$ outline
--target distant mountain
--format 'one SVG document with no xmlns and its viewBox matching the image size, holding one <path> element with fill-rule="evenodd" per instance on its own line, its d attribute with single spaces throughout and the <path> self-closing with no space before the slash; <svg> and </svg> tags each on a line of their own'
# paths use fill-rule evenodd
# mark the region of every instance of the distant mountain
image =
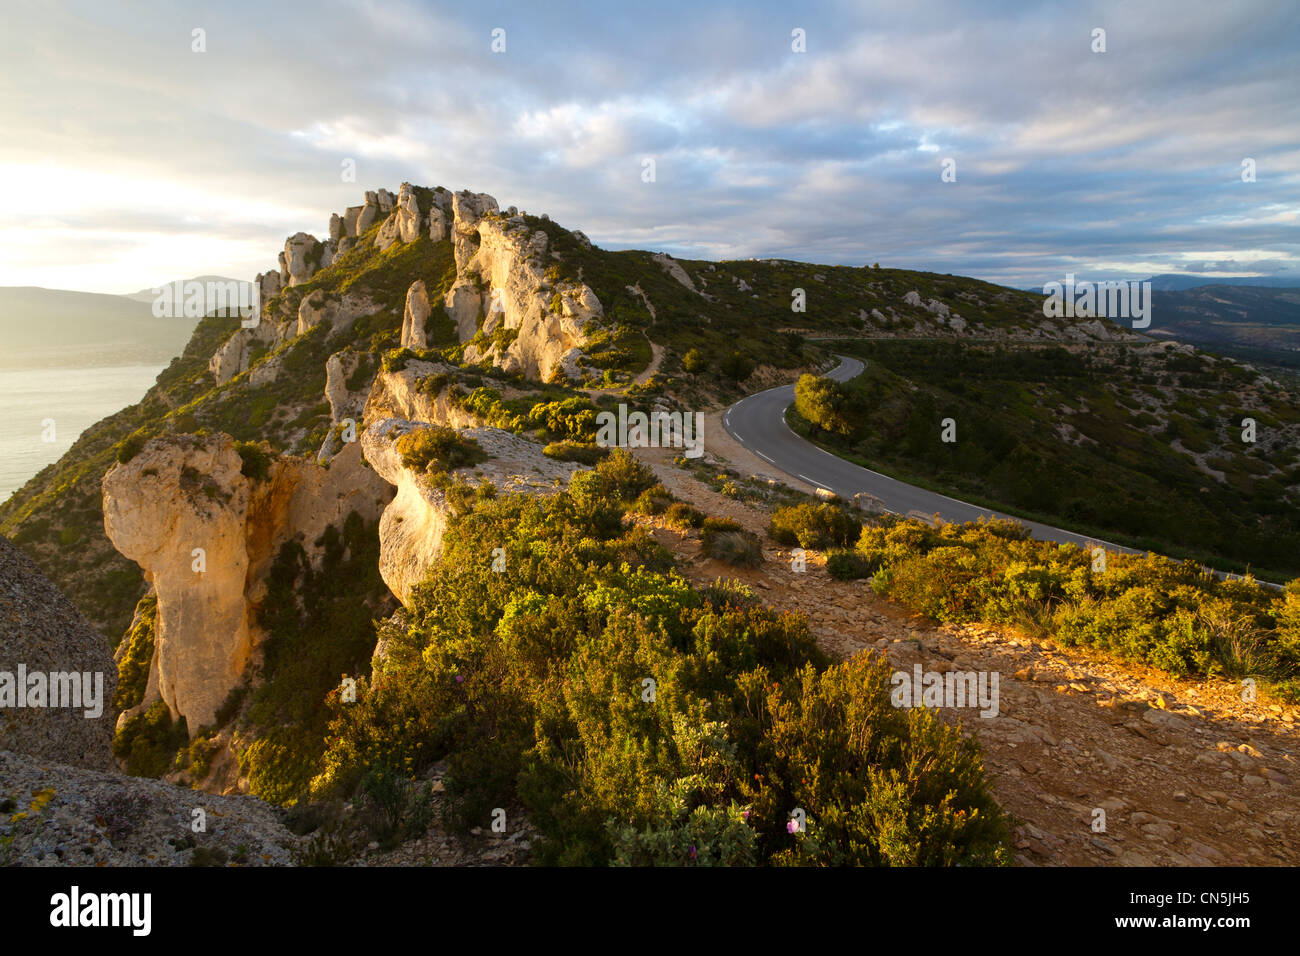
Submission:
<svg viewBox="0 0 1300 956">
<path fill-rule="evenodd" d="M 1293 288 L 1300 287 L 1300 276 L 1275 275 L 1271 276 L 1231 277 L 1215 277 L 1181 274 L 1162 274 L 1149 277 L 1146 281 L 1151 282 L 1152 291 L 1178 291 L 1207 286 L 1261 287 L 1276 288 Z"/>
<path fill-rule="evenodd" d="M 1152 325 L 1145 333 L 1157 337 L 1172 338 L 1216 352 L 1255 362 L 1300 367 L 1300 288 L 1270 288 L 1221 285 L 1214 284 L 1178 291 L 1152 291 Z"/>
<path fill-rule="evenodd" d="M 1150 282 L 1152 291 L 1180 291 L 1207 286 L 1263 287 L 1268 288 L 1300 288 L 1300 276 L 1282 274 L 1270 276 L 1228 277 L 1216 277 L 1176 273 L 1153 275 L 1139 281 Z M 1134 281 L 1131 276 L 1104 275 L 1091 275 L 1084 273 L 1076 273 L 1076 282 Z M 1041 293 L 1044 283 L 1025 285 L 1023 290 Z M 1063 282 L 1063 276 L 1052 276 L 1048 281 Z"/>
<path fill-rule="evenodd" d="M 146 288 L 133 293 L 125 294 L 120 297 L 137 301 L 151 303 L 156 299 L 152 288 Z M 206 284 L 208 282 L 227 283 L 235 281 L 227 277 L 212 275 L 202 275 L 183 280 L 187 282 L 193 281 Z"/>
<path fill-rule="evenodd" d="M 144 364 L 166 364 L 183 349 L 198 321 L 194 318 L 155 318 L 149 304 L 132 297 L 29 287 L 0 287 L 0 368 Z"/>
</svg>

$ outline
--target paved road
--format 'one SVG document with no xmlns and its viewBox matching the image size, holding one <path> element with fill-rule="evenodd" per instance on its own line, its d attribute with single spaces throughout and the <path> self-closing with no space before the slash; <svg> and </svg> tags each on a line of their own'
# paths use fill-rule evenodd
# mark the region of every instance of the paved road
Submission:
<svg viewBox="0 0 1300 956">
<path fill-rule="evenodd" d="M 785 411 L 794 402 L 794 385 L 786 385 L 760 392 L 735 403 L 724 413 L 723 424 L 729 434 L 748 449 L 780 470 L 814 486 L 829 490 L 847 499 L 860 492 L 866 492 L 878 497 L 891 512 L 904 515 L 913 510 L 930 515 L 937 513 L 947 522 L 965 522 L 984 517 L 1010 518 L 1027 526 L 1034 538 L 1087 547 L 1102 546 L 1110 550 L 1139 555 L 1143 552 L 1039 523 L 1016 518 L 905 483 L 838 458 L 795 434 L 785 422 Z M 826 375 L 833 380 L 844 382 L 860 374 L 865 367 L 862 361 L 840 355 L 841 364 Z"/>
</svg>

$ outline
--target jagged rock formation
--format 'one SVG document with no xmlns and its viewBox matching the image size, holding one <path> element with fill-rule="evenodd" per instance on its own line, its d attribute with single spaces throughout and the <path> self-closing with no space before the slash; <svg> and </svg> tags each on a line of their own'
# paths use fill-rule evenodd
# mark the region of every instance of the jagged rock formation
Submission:
<svg viewBox="0 0 1300 956">
<path fill-rule="evenodd" d="M 218 707 L 244 677 L 261 637 L 256 621 L 256 608 L 265 591 L 265 576 L 282 543 L 296 536 L 309 552 L 325 527 L 339 523 L 353 510 L 372 521 L 389 497 L 388 487 L 361 464 L 356 444 L 345 447 L 326 470 L 308 460 L 284 458 L 272 462 L 264 481 L 244 476 L 242 458 L 230 437 L 177 435 L 152 439 L 133 459 L 110 469 L 103 479 L 105 530 L 118 551 L 140 564 L 158 597 L 154 656 L 143 708 L 161 696 L 174 717 L 185 717 L 191 733 L 213 722 Z"/>
<path fill-rule="evenodd" d="M 331 216 L 325 243 L 301 231 L 288 239 L 279 258 L 279 270 L 257 276 L 263 307 L 257 327 L 238 329 L 213 357 L 209 367 L 219 385 L 247 370 L 258 348 L 272 349 L 328 319 L 335 332 L 376 309 L 373 301 L 351 294 L 340 297 L 318 288 L 300 302 L 296 323 L 285 323 L 264 306 L 280 292 L 309 280 L 343 254 L 376 223 L 381 223 L 373 241 L 380 251 L 427 236 L 435 242 L 451 239 L 457 275 L 440 303 L 433 300 L 425 283 L 418 279 L 407 291 L 400 345 L 411 348 L 428 348 L 425 324 L 439 304 L 455 326 L 460 343 L 469 343 L 481 331 L 490 336 L 499 328 L 516 334 L 467 347 L 468 362 L 486 362 L 543 382 L 557 375 L 573 379 L 583 378 L 581 359 L 590 329 L 604 318 L 603 306 L 594 291 L 584 283 L 560 282 L 547 274 L 554 257 L 545 231 L 533 230 L 513 207 L 502 217 L 495 197 L 465 190 L 454 194 L 441 187 L 425 191 L 403 182 L 396 196 L 383 189 L 365 192 L 365 204 Z M 255 385 L 274 380 L 274 372 L 263 372 Z M 674 262 L 677 277 L 690 287 L 690 279 Z M 591 247 L 584 235 L 579 242 Z"/>
<path fill-rule="evenodd" d="M 380 517 L 380 572 L 387 586 L 403 604 L 409 604 L 412 588 L 420 581 L 441 552 L 442 540 L 451 510 L 444 491 L 430 482 L 428 476 L 405 466 L 395 446 L 400 436 L 422 427 L 423 423 L 393 418 L 379 420 L 368 427 L 360 440 L 363 453 L 378 475 L 396 487 L 396 495 Z M 564 486 L 578 466 L 546 458 L 537 444 L 496 428 L 469 428 L 462 434 L 477 441 L 490 456 L 488 460 L 471 468 L 459 469 L 452 474 L 492 482 L 501 493 L 553 493 Z"/>
<path fill-rule="evenodd" d="M 112 752 L 113 714 L 111 703 L 117 684 L 117 673 L 107 640 L 93 629 L 71 603 L 27 557 L 0 536 L 0 751 L 13 751 L 52 761 L 99 769 L 115 768 Z M 79 677 L 74 705 L 63 706 L 64 691 L 73 689 L 67 679 L 50 676 L 71 673 Z M 44 686 L 40 699 L 32 696 L 34 674 Z M 16 706 L 20 692 L 26 704 L 42 700 L 45 706 Z M 51 706 L 57 683 L 61 706 Z M 89 690 L 95 700 L 85 700 L 81 691 Z M 19 682 L 20 667 L 25 680 Z"/>
<path fill-rule="evenodd" d="M 456 196 L 456 261 L 461 274 L 448 296 L 447 308 L 464 342 L 468 337 L 468 312 L 471 307 L 484 313 L 482 330 L 489 335 L 499 328 L 518 333 L 506 348 L 466 349 L 466 361 L 474 362 L 489 358 L 501 369 L 545 382 L 558 372 L 572 378 L 580 378 L 579 361 L 590 328 L 603 320 L 603 307 L 592 289 L 585 284 L 557 282 L 547 275 L 549 239 L 543 230 L 532 231 L 522 217 L 506 218 L 484 214 L 483 209 L 495 210 L 496 202 L 489 197 L 465 198 L 459 192 Z M 486 301 L 476 299 L 471 283 L 487 290 Z"/>
</svg>

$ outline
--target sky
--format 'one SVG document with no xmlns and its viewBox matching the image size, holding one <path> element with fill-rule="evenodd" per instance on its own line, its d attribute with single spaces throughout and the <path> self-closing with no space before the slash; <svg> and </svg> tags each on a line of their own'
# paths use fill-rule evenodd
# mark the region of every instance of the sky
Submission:
<svg viewBox="0 0 1300 956">
<path fill-rule="evenodd" d="M 188 275 L 215 274 L 244 278 L 272 268 L 287 236 L 300 230 L 324 237 L 330 213 L 361 203 L 363 191 L 402 183 L 472 189 L 579 230 L 606 249 L 641 248 L 697 259 L 776 257 L 831 264 L 870 264 L 958 274 L 1024 287 L 1063 277 L 1136 279 L 1163 272 L 1300 276 L 1300 5 L 1289 0 L 1113 2 L 706 3 L 310 2 L 129 3 L 5 0 L 0 44 L 0 283 L 125 294 Z M 1254 182 L 1242 181 L 1245 160 L 1254 160 Z"/>
</svg>

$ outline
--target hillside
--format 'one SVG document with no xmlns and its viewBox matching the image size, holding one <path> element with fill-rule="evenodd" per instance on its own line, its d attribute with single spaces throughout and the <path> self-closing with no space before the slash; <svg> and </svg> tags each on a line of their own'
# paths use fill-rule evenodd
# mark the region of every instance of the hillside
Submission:
<svg viewBox="0 0 1300 956">
<path fill-rule="evenodd" d="M 867 372 L 845 385 L 810 395 L 796 405 L 795 425 L 830 447 L 874 468 L 981 503 L 1119 543 L 1197 559 L 1224 570 L 1267 572 L 1283 580 L 1300 572 L 1300 459 L 1295 451 L 1300 434 L 1300 408 L 1293 393 L 1244 364 L 1169 342 L 1009 349 L 991 344 L 926 343 L 892 340 L 847 340 L 828 344 L 867 361 Z M 1255 421 L 1255 442 L 1243 441 L 1243 421 Z M 954 422 L 953 441 L 944 441 L 942 421 Z"/>
<path fill-rule="evenodd" d="M 1249 362 L 1300 369 L 1300 288 L 1271 288 L 1229 285 L 1208 285 L 1181 291 L 1153 292 L 1153 308 L 1158 318 L 1149 331 L 1155 337 L 1173 339 Z"/>
</svg>

